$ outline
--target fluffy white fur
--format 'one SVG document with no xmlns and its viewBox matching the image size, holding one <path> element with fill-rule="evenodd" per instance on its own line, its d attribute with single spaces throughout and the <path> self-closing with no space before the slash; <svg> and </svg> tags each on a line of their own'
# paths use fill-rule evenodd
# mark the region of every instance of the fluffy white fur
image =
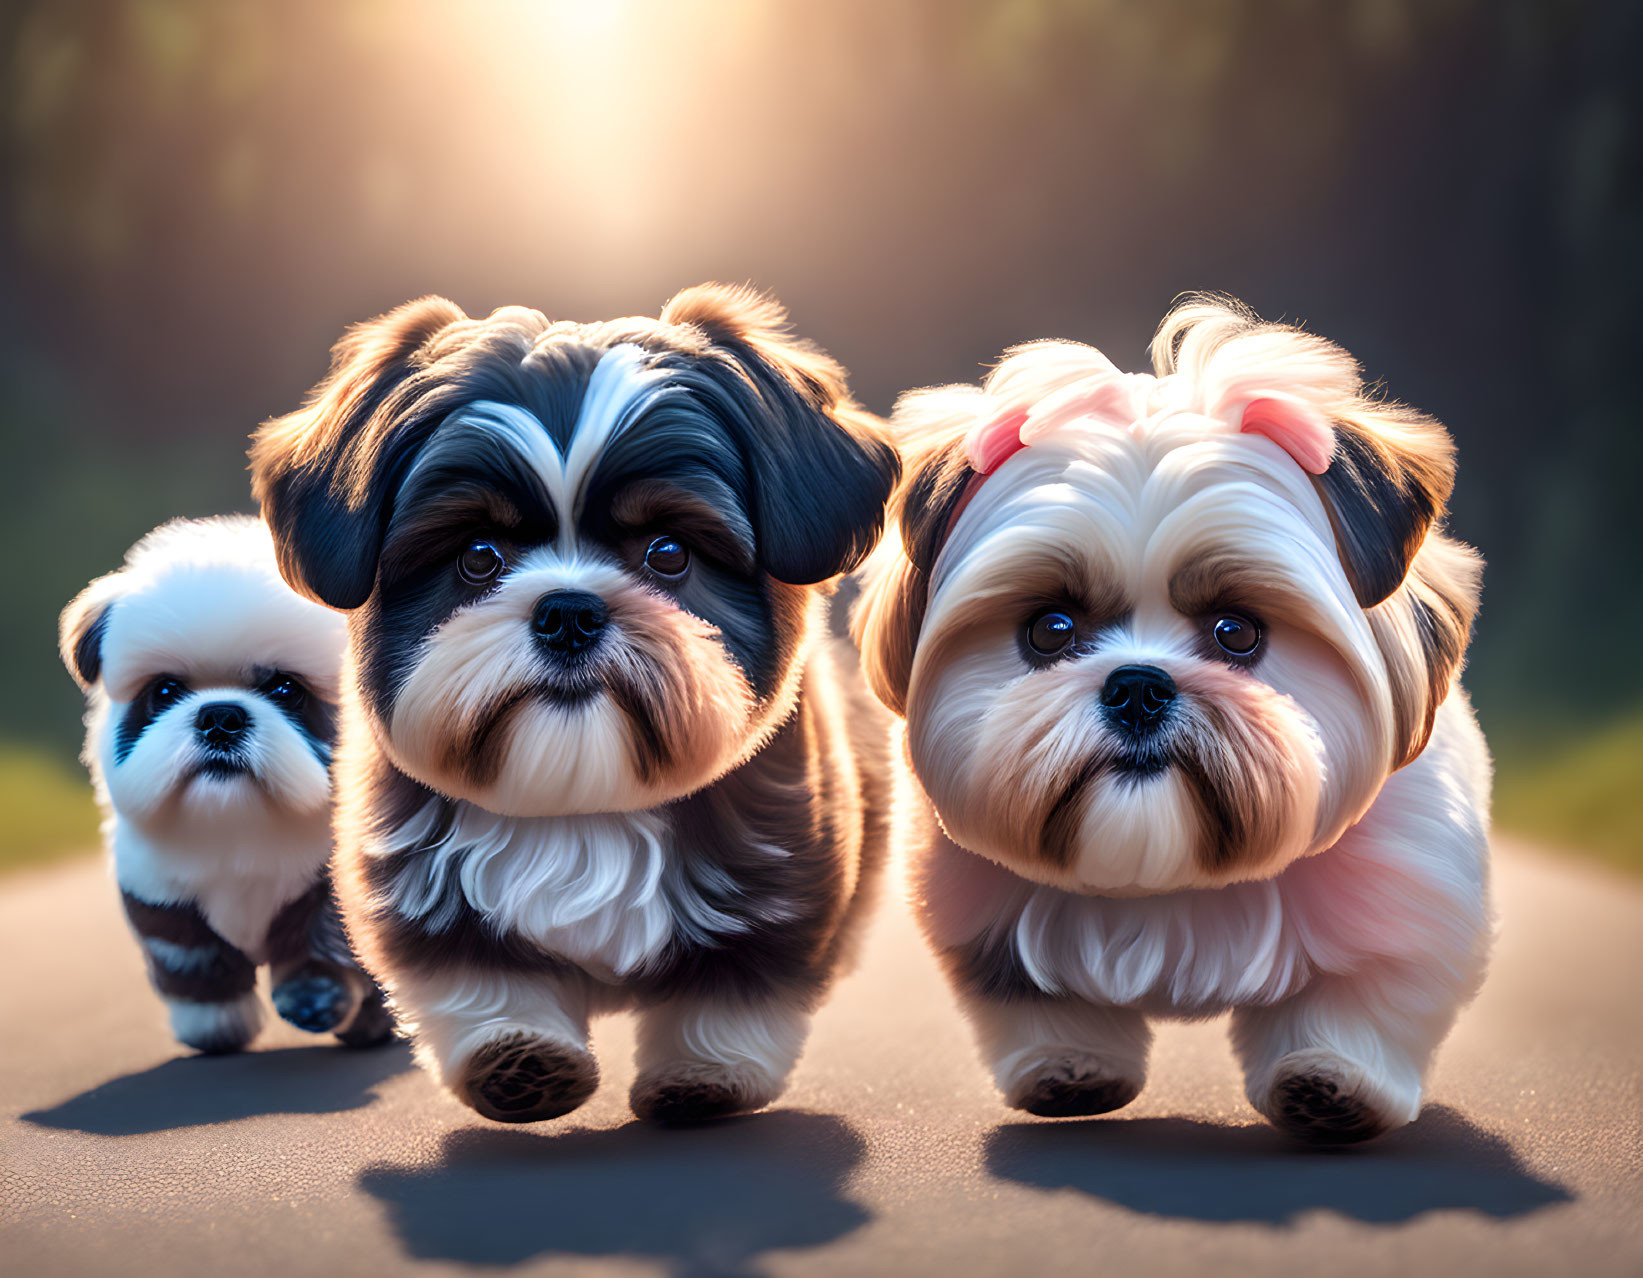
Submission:
<svg viewBox="0 0 1643 1278">
<path fill-rule="evenodd" d="M 446 968 L 436 972 L 399 975 L 394 992 L 402 1029 L 410 1036 L 419 1062 L 445 1086 L 457 1090 L 463 1081 L 464 1066 L 477 1050 L 515 1034 L 548 1042 L 578 1056 L 588 1056 L 588 1018 L 600 1008 L 601 987 L 572 972 L 560 980 L 534 973 L 519 975 L 494 968 Z"/>
<path fill-rule="evenodd" d="M 1394 594 L 1368 608 L 1359 603 L 1308 448 L 1352 429 L 1415 486 L 1449 457 L 1439 427 L 1365 398 L 1355 364 L 1329 344 L 1216 304 L 1193 303 L 1167 321 L 1153 350 L 1159 376 L 1124 377 L 1098 352 L 1067 342 L 1038 343 L 1012 351 L 981 387 L 943 388 L 905 396 L 892 420 L 915 463 L 980 438 L 997 470 L 972 485 L 926 575 L 888 542 L 874 561 L 855 623 L 871 679 L 887 703 L 906 706 L 909 756 L 941 822 L 916 860 L 916 899 L 927 934 L 947 958 L 985 1055 L 1008 1102 L 1043 1113 L 1093 1112 L 1127 1102 L 1144 1082 L 1149 1015 L 1198 1017 L 1234 1009 L 1234 1035 L 1253 1105 L 1301 1134 L 1348 1140 L 1412 1120 L 1432 1052 L 1481 980 L 1489 936 L 1487 849 L 1490 759 L 1469 707 L 1416 604 L 1436 603 L 1469 623 L 1477 588 L 1477 561 L 1432 524 Z M 1127 663 L 1161 668 L 1177 686 L 1173 743 L 1203 763 L 1250 834 L 1239 856 L 1218 860 L 1217 827 L 1179 765 L 1148 775 L 1094 767 L 1121 747 L 1098 702 L 1109 672 Z M 1089 602 L 1076 657 L 1037 667 L 1023 655 L 1022 626 L 1037 607 L 1068 597 Z M 1192 592 L 1260 617 L 1264 646 L 1258 665 L 1240 669 L 1206 648 L 1204 615 L 1183 601 Z M 1044 854 L 1038 835 L 1059 794 L 1083 801 L 1064 859 Z M 1292 406 L 1295 434 L 1269 437 L 1238 418 L 1255 400 Z M 999 964 L 1014 964 L 1017 994 L 987 992 Z M 1104 1102 L 1057 1110 L 1069 1092 L 1103 1090 Z M 926 590 L 909 662 L 904 632 Z M 1436 716 L 1429 742 L 1420 732 L 1421 713 Z M 1081 769 L 1097 779 L 1074 791 Z"/>
<path fill-rule="evenodd" d="M 627 976 L 659 954 L 679 931 L 707 938 L 743 931 L 746 925 L 714 908 L 680 874 L 670 846 L 672 833 L 663 814 L 648 810 L 559 818 L 509 819 L 463 802 L 449 830 L 423 853 L 423 874 L 398 880 L 392 908 L 405 917 L 423 917 L 437 930 L 457 891 L 466 903 L 503 926 L 611 981 Z M 439 817 L 439 805 L 432 803 L 378 846 L 380 850 L 425 844 Z M 787 855 L 781 848 L 767 847 L 771 856 Z"/>
<path fill-rule="evenodd" d="M 104 814 L 103 831 L 120 888 L 152 905 L 195 903 L 212 929 L 256 963 L 262 963 L 269 924 L 281 907 L 312 886 L 330 856 L 330 784 L 326 764 L 303 733 L 253 689 L 273 669 L 297 674 L 315 694 L 335 699 L 345 638 L 342 618 L 292 592 L 280 576 L 268 532 L 259 520 L 235 517 L 167 523 L 134 545 L 120 570 L 94 581 L 63 613 L 63 657 L 78 675 L 76 648 L 83 640 L 96 644 L 101 669 L 89 684 L 84 756 Z M 181 1041 L 210 1050 L 253 1035 L 262 1017 L 253 1000 L 218 1006 L 170 1001 L 174 1030 Z M 193 723 L 199 706 L 226 702 L 242 707 L 251 726 L 243 749 L 248 771 L 228 778 L 197 772 L 206 757 Z M 160 674 L 180 679 L 188 689 L 152 720 L 123 759 L 117 758 L 117 730 L 132 702 Z"/>
<path fill-rule="evenodd" d="M 677 1085 L 693 1078 L 731 1086 L 742 1096 L 746 1108 L 759 1108 L 774 1101 L 780 1094 L 803 1049 L 809 1030 L 809 1018 L 803 1009 L 779 1000 L 746 1001 L 701 999 L 676 999 L 640 1021 L 636 1059 L 639 1071 L 634 1091 Z"/>
<path fill-rule="evenodd" d="M 589 1092 L 597 1079 L 597 1067 L 588 1049 L 590 1017 L 623 1005 L 618 989 L 575 971 L 558 978 L 516 975 L 493 969 L 460 968 L 399 977 L 395 1001 L 413 1017 L 400 1023 L 413 1040 L 419 1062 L 445 1086 L 461 1090 L 466 1063 L 480 1050 L 515 1037 L 552 1044 L 587 1072 Z M 650 1009 L 640 1018 L 635 1093 L 641 1097 L 647 1088 L 677 1087 L 694 1080 L 738 1089 L 746 1108 L 759 1108 L 777 1099 L 800 1055 L 808 1033 L 809 1012 L 780 999 L 755 1003 L 679 998 Z"/>
</svg>

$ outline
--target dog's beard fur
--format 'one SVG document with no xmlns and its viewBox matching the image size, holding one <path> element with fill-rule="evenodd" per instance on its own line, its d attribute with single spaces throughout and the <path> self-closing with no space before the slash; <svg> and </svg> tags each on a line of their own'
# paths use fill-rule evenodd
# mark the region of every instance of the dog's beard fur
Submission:
<svg viewBox="0 0 1643 1278">
<path fill-rule="evenodd" d="M 119 815 L 157 834 L 201 824 L 308 816 L 324 812 L 330 801 L 329 748 L 305 737 L 279 710 L 246 688 L 228 686 L 192 690 L 154 718 L 122 757 L 116 747 L 117 725 L 127 706 L 112 702 L 103 713 L 108 726 L 93 733 L 109 797 Z M 244 742 L 226 755 L 202 746 L 194 721 L 200 707 L 208 703 L 232 703 L 246 710 L 249 725 Z"/>
<path fill-rule="evenodd" d="M 1212 447 L 1191 447 L 1167 428 L 1146 438 L 1088 430 L 1036 444 L 980 489 L 936 565 L 910 678 L 907 713 L 913 763 L 951 838 L 1029 878 L 1067 889 L 1114 894 L 1171 891 L 1272 875 L 1298 857 L 1330 845 L 1368 806 L 1386 775 L 1394 729 L 1393 699 L 1382 654 L 1338 570 L 1323 510 L 1287 457 L 1229 459 Z M 1129 744 L 1103 721 L 1098 698 L 1108 673 L 1125 663 L 1158 666 L 1176 681 L 1178 696 L 1166 726 L 1142 745 Z M 1068 596 L 1099 621 L 1064 659 L 1037 668 L 1022 654 L 1021 627 L 1038 607 Z M 1253 669 L 1236 669 L 1205 652 L 1200 617 L 1218 598 L 1259 614 L 1264 633 L 1261 659 Z"/>
<path fill-rule="evenodd" d="M 921 776 L 963 776 L 963 784 L 936 800 L 950 832 L 965 845 L 1011 863 L 1021 874 L 1056 885 L 1109 892 L 1169 890 L 1189 883 L 1239 878 L 1301 855 L 1317 828 L 1323 767 L 1316 726 L 1291 698 L 1193 656 L 1151 660 L 1173 673 L 1180 691 L 1174 723 L 1138 748 L 1102 723 L 1099 694 L 1107 674 L 1127 659 L 1106 654 L 1039 671 L 1032 682 L 994 684 L 996 696 L 959 697 L 949 712 L 943 691 L 919 716 L 910 741 Z M 984 686 L 986 662 L 976 661 L 964 683 L 973 690 Z"/>
<path fill-rule="evenodd" d="M 777 694 L 762 706 L 710 626 L 608 562 L 544 549 L 532 553 L 489 594 L 454 613 L 429 636 L 397 696 L 382 739 L 385 752 L 401 771 L 435 790 L 508 816 L 533 817 L 636 810 L 688 794 L 718 778 L 752 753 L 792 707 L 798 661 Z M 608 628 L 585 659 L 571 664 L 545 660 L 529 631 L 532 608 L 543 594 L 557 590 L 583 590 L 599 595 L 611 612 Z"/>
</svg>

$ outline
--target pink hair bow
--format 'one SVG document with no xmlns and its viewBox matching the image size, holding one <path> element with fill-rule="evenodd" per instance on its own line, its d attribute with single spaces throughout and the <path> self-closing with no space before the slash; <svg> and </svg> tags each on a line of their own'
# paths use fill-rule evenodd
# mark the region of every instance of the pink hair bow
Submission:
<svg viewBox="0 0 1643 1278">
<path fill-rule="evenodd" d="M 1166 407 L 1190 407 L 1180 401 L 1183 388 L 1175 377 L 1160 379 L 1144 374 L 1127 374 L 1102 371 L 1032 401 L 1033 387 L 1023 387 L 972 427 L 965 442 L 968 464 L 980 475 L 989 475 L 1013 454 L 1071 420 L 1088 418 L 1127 428 Z M 1334 429 L 1325 414 L 1305 399 L 1280 391 L 1251 392 L 1246 386 L 1235 385 L 1226 389 L 1205 414 L 1245 433 L 1261 435 L 1279 446 L 1306 471 L 1317 476 L 1327 471 L 1334 448 Z"/>
</svg>

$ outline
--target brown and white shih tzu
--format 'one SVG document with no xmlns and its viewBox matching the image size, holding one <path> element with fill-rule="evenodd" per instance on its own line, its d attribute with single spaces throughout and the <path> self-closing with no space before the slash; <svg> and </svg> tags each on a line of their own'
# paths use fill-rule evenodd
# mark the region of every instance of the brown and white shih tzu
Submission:
<svg viewBox="0 0 1643 1278">
<path fill-rule="evenodd" d="M 688 1121 L 762 1107 L 781 1093 L 865 894 L 884 841 L 885 723 L 878 707 L 835 668 L 823 619 L 831 578 L 854 567 L 876 542 L 900 465 L 879 424 L 852 403 L 837 364 L 787 333 L 780 308 L 746 291 L 707 286 L 680 293 L 657 318 L 564 323 L 516 306 L 473 320 L 448 301 L 427 297 L 350 331 L 305 407 L 264 427 L 252 449 L 254 485 L 291 584 L 348 615 L 351 646 L 338 751 L 340 893 L 353 938 L 413 1035 L 421 1058 L 459 1098 L 490 1119 L 522 1123 L 566 1114 L 593 1093 L 599 1075 L 588 1045 L 589 1015 L 632 1006 L 641 1011 L 634 1111 L 661 1121 Z"/>
<path fill-rule="evenodd" d="M 906 719 L 909 757 L 941 823 L 917 864 L 918 907 L 1008 1104 L 1041 1115 L 1093 1114 L 1126 1105 L 1144 1085 L 1152 1016 L 1199 1018 L 1228 1010 L 1250 1102 L 1280 1128 L 1322 1141 L 1362 1140 L 1414 1119 L 1433 1052 L 1481 981 L 1490 935 L 1487 858 L 1490 757 L 1457 677 L 1479 595 L 1480 560 L 1441 531 L 1454 476 L 1453 446 L 1437 421 L 1367 395 L 1356 363 L 1335 345 L 1213 298 L 1192 298 L 1168 316 L 1151 346 L 1156 375 L 1126 375 L 1089 346 L 1051 340 L 1012 349 L 980 387 L 948 386 L 904 395 L 891 422 L 904 443 L 908 476 L 897 498 L 902 544 L 887 537 L 854 622 L 870 683 Z"/>
<path fill-rule="evenodd" d="M 61 648 L 65 663 L 88 694 L 84 755 L 105 816 L 103 828 L 129 922 L 142 946 L 151 983 L 167 1005 L 176 1039 L 203 1052 L 235 1051 L 255 1036 L 264 1015 L 255 990 L 256 968 L 269 965 L 273 1005 L 286 1020 L 310 1032 L 334 1032 L 346 1044 L 362 1047 L 386 1040 L 392 1028 L 380 992 L 352 960 L 329 887 L 331 842 L 330 763 L 344 628 L 334 614 L 293 593 L 281 579 L 267 529 L 255 518 L 176 520 L 149 533 L 128 552 L 123 567 L 92 582 L 61 614 Z"/>
</svg>

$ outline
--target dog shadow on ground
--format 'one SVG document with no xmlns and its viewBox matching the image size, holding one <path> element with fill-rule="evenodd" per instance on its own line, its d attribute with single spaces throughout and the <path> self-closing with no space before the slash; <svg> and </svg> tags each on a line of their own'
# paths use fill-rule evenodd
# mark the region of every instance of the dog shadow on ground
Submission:
<svg viewBox="0 0 1643 1278">
<path fill-rule="evenodd" d="M 1176 1118 L 1098 1119 L 1061 1123 L 1020 1123 L 999 1127 L 987 1141 L 986 1165 L 994 1176 L 1040 1189 L 1074 1189 L 1144 1214 L 1213 1222 L 1263 1222 L 1280 1226 L 1319 1209 L 1371 1224 L 1396 1224 L 1436 1211 L 1470 1211 L 1497 1218 L 1513 1217 L 1573 1198 L 1568 1188 L 1532 1174 L 1502 1139 L 1474 1125 L 1449 1107 L 1431 1106 L 1413 1125 L 1367 1145 L 1329 1148 L 1303 1147 L 1264 1124 L 1236 1126 Z"/>
<path fill-rule="evenodd" d="M 49 1108 L 22 1114 L 22 1120 L 43 1127 L 114 1136 L 136 1135 L 265 1115 L 337 1113 L 364 1108 L 375 1099 L 374 1088 L 413 1067 L 409 1046 L 397 1041 L 375 1048 L 354 1050 L 331 1044 L 248 1052 L 224 1056 L 183 1056 L 143 1071 L 115 1078 Z"/>
<path fill-rule="evenodd" d="M 758 1274 L 753 1261 L 766 1251 L 824 1246 L 858 1229 L 871 1214 L 842 1194 L 846 1181 L 865 1155 L 866 1144 L 851 1126 L 830 1115 L 779 1110 L 725 1121 L 706 1127 L 675 1131 L 634 1122 L 613 1130 L 575 1129 L 551 1136 L 516 1130 L 469 1129 L 449 1134 L 433 1165 L 379 1165 L 362 1172 L 360 1186 L 386 1206 L 391 1226 L 410 1257 L 505 1267 L 548 1253 L 560 1258 L 620 1255 L 662 1261 L 677 1275 Z"/>
</svg>

